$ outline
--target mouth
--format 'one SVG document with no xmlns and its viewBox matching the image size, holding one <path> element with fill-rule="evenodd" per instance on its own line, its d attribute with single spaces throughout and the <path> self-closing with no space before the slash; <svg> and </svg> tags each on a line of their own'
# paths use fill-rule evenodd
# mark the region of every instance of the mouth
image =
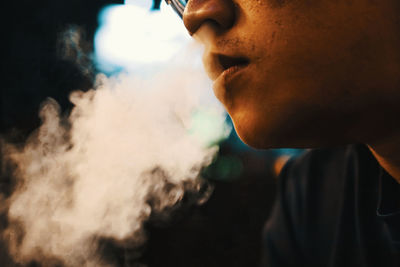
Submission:
<svg viewBox="0 0 400 267">
<path fill-rule="evenodd" d="M 228 56 L 221 54 L 214 54 L 213 60 L 211 66 L 215 66 L 214 71 L 210 73 L 215 75 L 213 75 L 213 87 L 215 95 L 223 104 L 227 105 L 231 99 L 232 93 L 238 89 L 238 82 L 242 80 L 246 75 L 242 76 L 246 71 L 251 63 L 249 59 L 245 57 L 241 57 Z"/>
<path fill-rule="evenodd" d="M 249 65 L 250 63 L 249 58 L 242 56 L 232 56 L 225 54 L 220 53 L 206 52 L 203 56 L 203 63 L 206 71 L 211 80 L 215 81 L 225 75 L 225 74 L 232 73 Z"/>
<path fill-rule="evenodd" d="M 222 71 L 219 75 L 225 75 L 232 74 L 237 71 L 245 67 L 249 64 L 249 60 L 247 58 L 243 57 L 234 57 L 223 55 L 218 55 L 217 58 L 221 67 Z"/>
</svg>

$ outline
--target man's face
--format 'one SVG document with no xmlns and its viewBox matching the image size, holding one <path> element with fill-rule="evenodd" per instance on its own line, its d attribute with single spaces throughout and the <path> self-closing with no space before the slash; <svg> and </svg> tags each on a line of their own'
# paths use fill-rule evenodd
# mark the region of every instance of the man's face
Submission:
<svg viewBox="0 0 400 267">
<path fill-rule="evenodd" d="M 208 34 L 200 37 L 206 46 L 204 61 L 207 72 L 214 81 L 214 91 L 218 99 L 224 104 L 234 123 L 237 132 L 244 142 L 256 147 L 306 147 L 357 142 L 372 142 L 378 133 L 376 129 L 387 131 L 392 130 L 391 113 L 399 113 L 400 99 L 400 32 L 399 27 L 400 5 L 396 0 L 189 0 L 183 16 L 184 22 L 189 32 L 195 36 L 208 27 Z"/>
</svg>

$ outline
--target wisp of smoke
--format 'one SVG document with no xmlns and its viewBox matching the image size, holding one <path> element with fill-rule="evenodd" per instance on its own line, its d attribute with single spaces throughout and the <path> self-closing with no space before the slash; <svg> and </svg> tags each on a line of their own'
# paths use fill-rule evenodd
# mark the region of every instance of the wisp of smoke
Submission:
<svg viewBox="0 0 400 267">
<path fill-rule="evenodd" d="M 91 43 L 86 40 L 85 36 L 85 32 L 82 27 L 75 25 L 69 25 L 66 29 L 59 34 L 58 43 L 58 55 L 64 60 L 72 62 L 78 67 L 81 72 L 81 74 L 92 79 L 94 74 L 94 69 L 92 57 L 90 52 L 92 48 Z"/>
<path fill-rule="evenodd" d="M 127 74 L 109 78 L 104 75 L 97 75 L 95 90 L 72 93 L 70 99 L 75 106 L 68 117 L 61 116 L 59 107 L 55 100 L 49 99 L 43 103 L 40 113 L 42 124 L 22 148 L 5 143 L 3 157 L 15 164 L 16 188 L 9 200 L 8 218 L 9 226 L 3 235 L 9 243 L 9 249 L 15 260 L 21 263 L 36 261 L 48 266 L 59 264 L 65 266 L 108 266 L 96 253 L 96 240 L 104 238 L 122 242 L 129 240 L 137 244 L 145 242 L 143 224 L 154 213 L 165 211 L 177 204 L 184 196 L 187 191 L 198 192 L 202 184 L 200 177 L 201 169 L 211 163 L 218 146 L 208 146 L 190 132 L 192 115 L 202 104 L 202 91 L 210 89 L 209 82 L 203 72 L 189 64 L 170 64 L 167 71 L 145 81 Z M 216 105 L 214 115 L 223 123 L 225 115 L 221 107 Z M 199 203 L 207 197 L 207 193 L 198 198 Z"/>
</svg>

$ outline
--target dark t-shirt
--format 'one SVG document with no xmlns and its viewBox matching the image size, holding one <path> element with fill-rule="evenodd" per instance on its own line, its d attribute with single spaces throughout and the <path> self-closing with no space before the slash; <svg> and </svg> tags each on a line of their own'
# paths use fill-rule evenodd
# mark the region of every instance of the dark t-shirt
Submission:
<svg viewBox="0 0 400 267">
<path fill-rule="evenodd" d="M 400 266 L 400 185 L 381 168 L 366 146 L 362 145 L 354 145 L 343 148 L 312 150 L 295 159 L 291 160 L 284 168 L 280 176 L 277 199 L 271 216 L 265 227 L 264 238 L 264 253 L 263 266 L 273 267 L 298 266 L 308 266 L 339 267 L 352 266 L 385 267 Z"/>
</svg>

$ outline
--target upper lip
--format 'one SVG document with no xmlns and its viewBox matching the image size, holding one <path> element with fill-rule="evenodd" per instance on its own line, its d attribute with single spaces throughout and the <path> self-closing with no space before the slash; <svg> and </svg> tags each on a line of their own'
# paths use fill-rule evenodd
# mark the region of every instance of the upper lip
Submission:
<svg viewBox="0 0 400 267">
<path fill-rule="evenodd" d="M 244 57 L 233 57 L 225 55 L 218 55 L 218 59 L 220 64 L 223 69 L 224 70 L 225 70 L 233 66 L 236 66 L 247 65 L 249 60 Z"/>
<path fill-rule="evenodd" d="M 248 65 L 250 61 L 247 57 L 235 55 L 231 55 L 219 53 L 211 53 L 205 56 L 205 63 L 207 71 L 209 75 L 212 80 L 216 80 L 224 71 L 232 67 L 237 66 L 244 66 Z"/>
</svg>

